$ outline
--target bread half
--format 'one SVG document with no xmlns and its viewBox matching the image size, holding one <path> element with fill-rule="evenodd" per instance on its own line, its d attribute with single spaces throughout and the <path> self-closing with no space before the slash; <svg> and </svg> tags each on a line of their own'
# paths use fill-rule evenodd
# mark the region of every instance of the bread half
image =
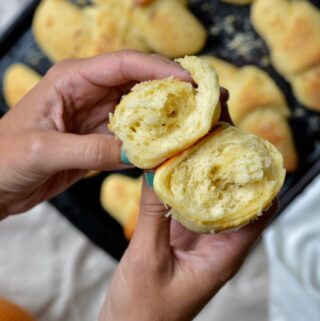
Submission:
<svg viewBox="0 0 320 321">
<path fill-rule="evenodd" d="M 175 79 L 171 77 L 166 79 L 143 82 L 136 85 L 128 95 L 123 98 L 111 116 L 109 128 L 123 143 L 123 147 L 130 161 L 137 167 L 146 169 L 156 167 L 182 150 L 192 145 L 201 138 L 206 135 L 217 122 L 220 116 L 221 109 L 219 101 L 220 94 L 217 73 L 205 60 L 192 56 L 187 57 L 177 60 L 191 75 L 197 85 L 197 89 L 190 83 Z"/>
<path fill-rule="evenodd" d="M 154 188 L 158 197 L 172 208 L 172 217 L 188 228 L 196 232 L 211 233 L 218 231 L 238 228 L 257 218 L 269 206 L 280 190 L 283 184 L 285 176 L 282 157 L 279 151 L 270 143 L 258 137 L 244 132 L 225 123 L 219 123 L 211 133 L 186 150 L 161 165 L 156 171 L 154 183 Z"/>
</svg>

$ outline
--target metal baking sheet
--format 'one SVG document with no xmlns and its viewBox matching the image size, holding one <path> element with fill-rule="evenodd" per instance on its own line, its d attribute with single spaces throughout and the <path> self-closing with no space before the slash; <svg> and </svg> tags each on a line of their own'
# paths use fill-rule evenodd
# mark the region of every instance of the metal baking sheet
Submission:
<svg viewBox="0 0 320 321">
<path fill-rule="evenodd" d="M 212 54 L 229 61 L 239 66 L 250 64 L 257 65 L 269 73 L 283 91 L 292 110 L 292 116 L 290 120 L 300 160 L 299 170 L 293 174 L 288 175 L 280 196 L 281 206 L 278 215 L 303 190 L 320 171 L 320 115 L 301 106 L 293 96 L 289 85 L 272 67 L 269 60 L 267 47 L 251 26 L 249 18 L 250 6 L 239 6 L 223 3 L 218 0 L 190 0 L 190 10 L 201 20 L 208 30 L 209 37 L 205 48 L 201 54 Z M 103 180 L 108 174 L 103 173 L 95 177 L 81 181 L 60 195 L 51 200 L 52 204 L 58 208 L 63 215 L 98 245 L 118 260 L 122 256 L 127 244 L 120 225 L 104 212 L 100 205 L 99 199 L 100 187 Z M 5 69 L 11 64 L 17 62 L 23 62 L 41 74 L 45 73 L 52 64 L 40 50 L 34 39 L 30 28 L 34 11 L 39 1 L 32 1 L 32 3 L 7 31 L 3 35 L 0 40 L 0 117 L 7 111 L 2 92 L 2 80 Z M 131 170 L 124 172 L 128 175 L 136 177 L 141 174 L 141 170 Z M 320 8 L 320 0 L 311 1 Z"/>
</svg>

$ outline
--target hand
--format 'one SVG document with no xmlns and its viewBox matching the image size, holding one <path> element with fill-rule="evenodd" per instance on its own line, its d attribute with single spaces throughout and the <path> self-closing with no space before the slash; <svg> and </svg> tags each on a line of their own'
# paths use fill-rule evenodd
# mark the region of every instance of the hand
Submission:
<svg viewBox="0 0 320 321">
<path fill-rule="evenodd" d="M 276 203 L 257 221 L 237 231 L 229 232 L 223 232 L 213 235 L 197 234 L 186 229 L 176 221 L 166 217 L 167 210 L 157 198 L 152 189 L 144 185 L 141 204 L 141 210 L 137 227 L 134 235 L 114 275 L 108 290 L 107 296 L 100 313 L 100 321 L 163 321 L 184 321 L 191 320 L 217 292 L 238 270 L 251 247 L 260 236 L 270 217 L 276 208 Z"/>
<path fill-rule="evenodd" d="M 69 60 L 62 62 L 53 67 L 38 85 L 10 111 L 0 121 L 0 218 L 8 215 L 25 211 L 42 201 L 50 198 L 62 191 L 79 179 L 89 170 L 110 170 L 121 169 L 129 167 L 120 163 L 120 142 L 115 140 L 107 129 L 108 116 L 123 94 L 129 90 L 135 82 L 153 79 L 161 79 L 173 75 L 181 80 L 192 81 L 191 76 L 177 64 L 165 58 L 155 55 L 147 55 L 132 51 L 124 51 L 117 53 L 112 53 L 89 59 Z"/>
</svg>

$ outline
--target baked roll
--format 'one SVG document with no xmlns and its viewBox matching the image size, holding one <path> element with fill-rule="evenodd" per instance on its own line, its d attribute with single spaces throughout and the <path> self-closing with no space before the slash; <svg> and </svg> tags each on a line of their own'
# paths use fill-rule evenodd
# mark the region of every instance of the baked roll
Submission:
<svg viewBox="0 0 320 321">
<path fill-rule="evenodd" d="M 33 21 L 33 33 L 38 44 L 47 56 L 53 61 L 57 61 L 67 58 L 76 58 L 89 57 L 107 52 L 130 48 L 146 52 L 155 51 L 170 57 L 177 57 L 198 52 L 205 45 L 206 37 L 206 31 L 201 24 L 186 8 L 185 1 L 171 0 L 155 0 L 143 6 L 134 5 L 133 0 L 93 0 L 93 6 L 78 7 L 67 0 L 42 0 L 36 11 Z"/>
<path fill-rule="evenodd" d="M 320 110 L 320 99 L 318 94 L 320 90 L 320 83 L 317 79 L 318 70 L 320 65 L 320 11 L 308 1 L 303 0 L 299 1 L 281 0 L 256 0 L 252 6 L 251 19 L 253 25 L 266 42 L 270 50 L 272 62 L 278 72 L 282 74 L 293 86 L 294 92 L 298 100 L 306 106 L 312 109 Z"/>
<path fill-rule="evenodd" d="M 220 84 L 229 90 L 230 96 L 228 103 L 230 115 L 234 123 L 240 128 L 257 135 L 273 143 L 283 155 L 285 167 L 290 172 L 295 171 L 298 165 L 298 159 L 292 135 L 287 119 L 290 113 L 286 100 L 280 89 L 273 80 L 267 73 L 255 66 L 250 65 L 239 68 L 221 59 L 215 57 L 207 56 L 203 58 L 215 68 L 218 74 Z"/>
<path fill-rule="evenodd" d="M 41 79 L 41 76 L 32 69 L 27 66 L 23 64 L 18 63 L 10 66 L 5 72 L 3 82 L 3 92 L 5 100 L 7 104 L 10 108 L 17 104 Z"/>
<path fill-rule="evenodd" d="M 131 239 L 137 223 L 139 212 L 139 208 L 142 186 L 142 177 L 136 179 L 120 174 L 110 174 L 104 181 L 101 188 L 100 201 L 103 208 L 117 221 L 123 226 L 124 232 L 127 239 Z"/>
<path fill-rule="evenodd" d="M 256 66 L 250 65 L 244 66 L 240 68 L 224 60 L 211 56 L 204 56 L 203 58 L 214 67 L 218 74 L 220 84 L 229 90 L 230 96 L 228 103 L 229 111 L 233 121 L 237 126 L 243 117 L 258 107 L 271 106 L 278 106 L 277 108 L 279 113 L 286 117 L 290 115 L 290 111 L 287 105 L 287 103 L 283 94 L 272 78 L 264 71 Z"/>
<path fill-rule="evenodd" d="M 182 150 L 190 146 L 209 132 L 219 119 L 221 110 L 219 99 L 220 94 L 217 75 L 214 69 L 206 62 L 196 57 L 187 57 L 177 60 L 191 75 L 197 85 L 196 89 L 189 83 L 172 78 L 143 82 L 135 86 L 130 93 L 121 100 L 120 104 L 116 106 L 114 114 L 110 116 L 109 128 L 123 143 L 123 147 L 129 159 L 135 166 L 146 169 L 155 167 Z"/>
<path fill-rule="evenodd" d="M 154 181 L 154 189 L 159 198 L 172 208 L 171 213 L 173 217 L 186 227 L 196 232 L 207 233 L 213 233 L 219 231 L 238 228 L 257 218 L 270 204 L 282 187 L 285 177 L 282 156 L 272 144 L 256 136 L 244 132 L 225 123 L 219 123 L 211 133 L 183 152 L 162 164 L 156 171 Z"/>
<path fill-rule="evenodd" d="M 286 119 L 272 108 L 264 107 L 266 108 L 258 108 L 245 116 L 240 123 L 239 127 L 243 130 L 256 135 L 265 139 L 269 141 L 274 144 L 283 156 L 284 166 L 288 172 L 293 172 L 297 169 L 298 163 L 298 159 L 290 127 Z"/>
</svg>

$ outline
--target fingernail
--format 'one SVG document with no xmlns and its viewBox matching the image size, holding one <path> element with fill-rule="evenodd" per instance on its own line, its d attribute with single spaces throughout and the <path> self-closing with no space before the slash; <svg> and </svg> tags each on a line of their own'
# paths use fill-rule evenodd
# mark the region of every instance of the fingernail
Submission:
<svg viewBox="0 0 320 321">
<path fill-rule="evenodd" d="M 145 175 L 145 179 L 148 187 L 153 188 L 154 174 L 155 173 L 149 172 L 148 172 L 143 175 Z"/>
<path fill-rule="evenodd" d="M 121 153 L 120 158 L 122 163 L 126 165 L 131 165 L 131 163 L 128 158 L 128 157 L 123 149 L 121 149 Z"/>
</svg>

